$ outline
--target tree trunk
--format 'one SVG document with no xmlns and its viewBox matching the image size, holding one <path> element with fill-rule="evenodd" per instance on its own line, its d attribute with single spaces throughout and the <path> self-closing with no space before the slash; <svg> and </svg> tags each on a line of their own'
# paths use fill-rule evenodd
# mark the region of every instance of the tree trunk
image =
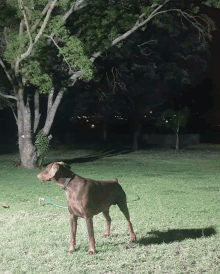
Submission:
<svg viewBox="0 0 220 274">
<path fill-rule="evenodd" d="M 107 141 L 107 130 L 108 114 L 108 102 L 106 97 L 105 100 L 101 103 L 105 105 L 101 108 L 103 111 L 103 119 L 104 117 L 103 122 L 103 140 L 105 144 Z"/>
<path fill-rule="evenodd" d="M 141 125 L 140 123 L 137 127 L 137 129 L 136 127 L 134 131 L 133 142 L 133 150 L 138 150 L 139 146 L 138 148 L 138 142 L 140 134 L 141 126 Z"/>
<path fill-rule="evenodd" d="M 34 136 L 36 132 L 39 122 L 40 115 L 39 112 L 39 96 L 38 91 L 36 91 L 34 104 L 35 110 L 34 125 L 34 129 L 32 132 L 31 117 L 31 113 L 29 103 L 29 97 L 25 105 L 24 100 L 24 89 L 20 88 L 17 95 L 18 100 L 17 101 L 17 121 L 16 119 L 18 130 L 18 139 L 21 167 L 27 169 L 32 169 L 37 167 L 37 153 L 36 149 L 34 145 Z M 58 107 L 63 96 L 63 90 L 58 93 L 53 103 L 54 90 L 53 87 L 50 93 L 49 92 L 48 101 L 47 115 L 43 131 L 44 134 L 48 135 L 50 130 Z M 51 138 L 49 135 L 48 137 L 49 141 Z"/>
<path fill-rule="evenodd" d="M 31 138 L 30 134 L 26 134 L 22 135 L 19 134 L 19 148 L 21 164 L 21 167 L 27 169 L 32 169 L 37 167 L 36 160 L 37 162 L 37 157 L 35 148 L 33 144 L 32 138 Z"/>
<path fill-rule="evenodd" d="M 133 125 L 134 125 L 133 130 L 133 150 L 138 150 L 138 144 L 141 128 L 141 117 L 140 98 L 140 94 L 138 88 L 138 86 L 136 86 L 135 93 L 134 104 Z"/>
<path fill-rule="evenodd" d="M 176 136 L 176 149 L 178 152 L 179 148 L 179 136 L 177 131 Z"/>
<path fill-rule="evenodd" d="M 133 150 L 138 150 L 139 148 L 138 143 L 141 129 L 141 125 L 140 118 L 138 114 L 138 113 L 135 112 L 132 118 L 133 118 L 132 125 L 132 129 L 131 129 L 133 132 Z"/>
<path fill-rule="evenodd" d="M 17 115 L 18 137 L 19 151 L 20 155 L 21 167 L 27 169 L 31 169 L 36 168 L 37 155 L 36 152 L 35 148 L 33 144 L 31 126 L 31 113 L 29 105 L 29 98 L 27 98 L 27 102 L 25 106 L 23 99 L 24 91 L 21 87 L 18 91 L 17 110 Z"/>
<path fill-rule="evenodd" d="M 107 121 L 104 117 L 103 126 L 103 139 L 106 144 L 107 141 Z"/>
</svg>

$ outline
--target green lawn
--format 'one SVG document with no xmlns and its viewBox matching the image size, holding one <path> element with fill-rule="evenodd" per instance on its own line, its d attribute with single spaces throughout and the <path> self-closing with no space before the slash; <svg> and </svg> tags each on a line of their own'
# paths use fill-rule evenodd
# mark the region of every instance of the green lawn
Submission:
<svg viewBox="0 0 220 274">
<path fill-rule="evenodd" d="M 177 153 L 172 150 L 151 150 L 123 153 L 117 153 L 113 151 L 89 150 L 56 150 L 48 154 L 47 162 L 62 161 L 69 163 L 75 173 L 82 176 L 100 180 L 117 177 L 127 195 L 128 205 L 132 222 L 137 238 L 137 243 L 131 243 L 125 218 L 116 206 L 111 206 L 110 213 L 112 220 L 111 236 L 105 239 L 101 236 L 105 229 L 105 221 L 101 213 L 94 217 L 94 225 L 97 255 L 87 255 L 88 243 L 88 236 L 85 220 L 80 219 L 78 226 L 76 252 L 72 254 L 66 253 L 69 247 L 70 232 L 69 215 L 67 208 L 58 208 L 44 202 L 39 207 L 38 202 L 40 197 L 47 198 L 60 205 L 66 205 L 65 193 L 60 187 L 51 182 L 40 182 L 36 176 L 39 170 L 24 170 L 13 168 L 12 161 L 17 155 L 8 154 L 0 156 L 0 202 L 6 203 L 10 208 L 5 208 L 0 205 L 0 273 L 8 274 L 39 273 L 65 274 L 72 273 L 82 274 L 91 273 L 99 274 L 116 273 L 152 273 L 163 274 L 200 273 L 215 274 L 220 273 L 220 170 L 219 151 L 181 151 Z M 136 200 L 138 194 L 141 200 Z"/>
</svg>

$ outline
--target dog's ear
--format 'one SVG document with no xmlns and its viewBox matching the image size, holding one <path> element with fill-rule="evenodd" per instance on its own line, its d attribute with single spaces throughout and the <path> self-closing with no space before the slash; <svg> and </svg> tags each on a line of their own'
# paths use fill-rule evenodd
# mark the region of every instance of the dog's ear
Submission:
<svg viewBox="0 0 220 274">
<path fill-rule="evenodd" d="M 65 168 L 70 170 L 71 168 L 71 166 L 63 162 L 56 162 L 61 165 Z"/>
<path fill-rule="evenodd" d="M 53 166 L 52 164 L 51 168 L 48 173 L 49 173 L 49 175 L 50 179 L 55 176 L 56 173 L 59 169 L 59 163 L 53 163 Z"/>
<path fill-rule="evenodd" d="M 63 162 L 56 162 L 61 165 L 65 165 L 65 163 Z"/>
</svg>

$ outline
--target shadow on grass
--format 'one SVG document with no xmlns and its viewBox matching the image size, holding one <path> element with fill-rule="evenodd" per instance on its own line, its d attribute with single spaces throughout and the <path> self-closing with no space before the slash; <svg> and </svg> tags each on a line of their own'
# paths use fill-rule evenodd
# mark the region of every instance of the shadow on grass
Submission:
<svg viewBox="0 0 220 274">
<path fill-rule="evenodd" d="M 145 238 L 142 238 L 136 242 L 142 245 L 156 244 L 169 243 L 182 241 L 186 239 L 195 239 L 205 237 L 209 237 L 216 234 L 216 230 L 212 227 L 207 227 L 209 228 L 197 229 L 175 229 L 169 230 L 165 232 L 157 231 L 152 231 L 147 233 L 149 236 Z"/>
<path fill-rule="evenodd" d="M 99 149 L 99 151 L 94 153 L 87 156 L 79 157 L 71 159 L 66 159 L 61 156 L 59 161 L 62 161 L 68 164 L 81 163 L 88 162 L 92 162 L 100 159 L 104 157 L 110 157 L 122 154 L 126 154 L 131 152 L 134 150 L 130 149 L 120 148 L 113 148 L 115 149 L 108 148 L 110 149 L 102 148 L 104 149 Z M 46 163 L 44 164 L 46 165 L 50 163 L 50 162 Z"/>
</svg>

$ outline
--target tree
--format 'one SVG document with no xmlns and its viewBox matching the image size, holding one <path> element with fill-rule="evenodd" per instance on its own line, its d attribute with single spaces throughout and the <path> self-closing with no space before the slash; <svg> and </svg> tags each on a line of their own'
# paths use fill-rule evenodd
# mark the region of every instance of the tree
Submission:
<svg viewBox="0 0 220 274">
<path fill-rule="evenodd" d="M 206 57 L 209 55 L 208 44 L 204 39 L 200 39 L 194 28 L 188 29 L 187 36 L 182 42 L 180 39 L 181 26 L 175 21 L 175 27 L 168 15 L 166 15 L 167 23 L 159 26 L 151 25 L 143 32 L 137 31 L 133 34 L 124 42 L 123 47 L 119 49 L 115 48 L 110 49 L 107 54 L 103 58 L 96 61 L 96 74 L 104 83 L 108 82 L 110 84 L 109 89 L 113 91 L 108 94 L 104 105 L 105 109 L 117 111 L 120 115 L 125 116 L 130 120 L 131 127 L 130 131 L 133 135 L 133 150 L 138 149 L 138 141 L 142 127 L 142 123 L 153 116 L 150 112 L 155 107 L 162 107 L 165 102 L 168 102 L 171 96 L 179 96 L 187 89 L 190 84 L 190 79 L 186 63 L 196 59 L 196 63 L 201 70 L 205 70 L 206 66 Z"/>
<path fill-rule="evenodd" d="M 184 127 L 186 125 L 188 116 L 188 111 L 189 113 L 188 107 L 184 107 L 184 108 L 178 111 L 172 110 L 174 109 L 169 109 L 162 113 L 161 118 L 162 121 L 158 124 L 161 125 L 163 125 L 169 128 L 173 129 L 176 134 L 176 150 L 179 150 L 179 131 L 180 127 Z"/>
<path fill-rule="evenodd" d="M 11 85 L 12 89 L 7 92 L 0 92 L 1 96 L 7 100 L 13 112 L 18 128 L 18 140 L 21 164 L 22 168 L 34 168 L 38 157 L 34 141 L 40 121 L 39 102 L 39 93 L 48 93 L 47 115 L 44 126 L 41 130 L 42 134 L 48 136 L 57 110 L 66 88 L 61 86 L 59 90 L 55 90 L 54 81 L 50 72 L 50 64 L 55 57 L 53 53 L 57 52 L 58 58 L 64 60 L 66 72 L 70 74 L 68 84 L 73 86 L 78 79 L 93 79 L 93 62 L 107 49 L 117 44 L 122 44 L 123 40 L 138 29 L 145 27 L 148 22 L 168 12 L 176 12 L 194 25 L 204 35 L 211 37 L 210 31 L 214 28 L 211 20 L 204 16 L 199 16 L 199 20 L 193 15 L 199 10 L 193 5 L 187 5 L 179 4 L 179 1 L 165 0 L 144 1 L 146 0 L 132 1 L 96 0 L 92 1 L 88 0 L 41 0 L 37 1 L 19 0 L 17 1 L 1 1 L 0 30 L 1 34 L 0 47 L 0 63 Z M 79 14 L 85 14 L 72 26 L 68 26 L 68 20 Z M 86 12 L 88 9 L 95 13 L 89 18 Z M 28 85 L 32 85 L 33 97 L 29 92 Z M 83 38 L 79 39 L 81 33 L 83 34 Z M 15 108 L 11 102 L 16 102 Z M 34 110 L 30 106 L 34 104 Z M 88 33 L 83 32 L 88 29 Z"/>
</svg>

